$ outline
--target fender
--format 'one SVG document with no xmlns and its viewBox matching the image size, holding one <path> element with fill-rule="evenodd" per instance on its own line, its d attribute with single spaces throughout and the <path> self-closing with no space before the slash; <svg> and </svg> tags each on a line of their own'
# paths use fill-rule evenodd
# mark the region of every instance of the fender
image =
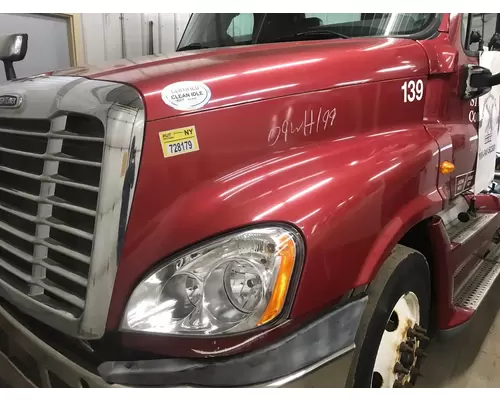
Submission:
<svg viewBox="0 0 500 400">
<path fill-rule="evenodd" d="M 402 237 L 414 226 L 426 219 L 433 216 L 442 209 L 442 199 L 437 190 L 429 192 L 427 196 L 419 196 L 403 206 L 398 214 L 394 216 L 382 230 L 376 240 L 361 269 L 360 273 L 356 282 L 355 287 L 369 283 L 374 277 L 383 262 Z"/>
</svg>

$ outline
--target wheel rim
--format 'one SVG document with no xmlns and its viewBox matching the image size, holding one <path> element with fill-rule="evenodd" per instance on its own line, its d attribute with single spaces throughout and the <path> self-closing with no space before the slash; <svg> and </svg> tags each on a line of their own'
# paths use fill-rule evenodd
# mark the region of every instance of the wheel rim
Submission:
<svg viewBox="0 0 500 400">
<path fill-rule="evenodd" d="M 372 387 L 378 388 L 409 387 L 413 386 L 420 373 L 418 369 L 419 360 L 426 355 L 420 348 L 421 343 L 427 340 L 426 331 L 419 326 L 420 322 L 420 306 L 418 298 L 412 291 L 402 295 L 394 307 L 387 322 L 379 345 L 372 375 Z"/>
</svg>

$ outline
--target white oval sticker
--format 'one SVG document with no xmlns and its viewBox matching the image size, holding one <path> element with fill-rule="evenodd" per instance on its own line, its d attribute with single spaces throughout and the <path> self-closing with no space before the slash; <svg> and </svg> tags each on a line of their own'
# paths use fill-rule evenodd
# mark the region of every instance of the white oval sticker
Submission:
<svg viewBox="0 0 500 400">
<path fill-rule="evenodd" d="M 201 82 L 191 81 L 184 81 L 178 82 L 169 85 L 164 88 L 161 93 L 162 99 L 165 103 L 176 110 L 187 111 L 199 109 L 208 103 L 211 97 L 211 91 L 208 86 Z"/>
</svg>

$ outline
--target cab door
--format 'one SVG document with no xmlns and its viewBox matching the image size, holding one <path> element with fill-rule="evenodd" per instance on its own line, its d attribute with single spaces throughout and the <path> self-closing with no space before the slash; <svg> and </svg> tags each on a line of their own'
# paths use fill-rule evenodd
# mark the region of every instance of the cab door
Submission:
<svg viewBox="0 0 500 400">
<path fill-rule="evenodd" d="M 452 198 L 473 189 L 475 175 L 477 152 L 479 119 L 478 114 L 478 99 L 462 100 L 458 92 L 462 77 L 460 72 L 465 65 L 478 65 L 480 44 L 477 34 L 481 32 L 483 23 L 480 14 L 470 14 L 464 13 L 457 16 L 457 20 L 450 25 L 456 30 L 449 36 L 453 38 L 453 45 L 457 51 L 458 65 L 458 71 L 454 80 L 456 91 L 453 95 L 449 96 L 447 121 L 445 121 L 451 135 L 453 162 L 455 169 L 450 178 L 450 193 Z"/>
<path fill-rule="evenodd" d="M 455 166 L 454 176 L 450 182 L 450 186 L 452 197 L 473 189 L 475 174 L 478 147 L 479 113 L 479 102 L 478 98 L 467 101 L 462 100 L 454 95 L 450 105 L 449 121 L 453 147 L 453 162 Z M 498 29 L 498 14 L 488 13 L 477 14 L 469 13 L 464 13 L 459 18 L 456 25 L 458 31 L 455 36 L 456 40 L 454 44 L 458 51 L 458 64 L 459 68 L 464 65 L 480 65 L 480 52 L 489 45 Z"/>
</svg>

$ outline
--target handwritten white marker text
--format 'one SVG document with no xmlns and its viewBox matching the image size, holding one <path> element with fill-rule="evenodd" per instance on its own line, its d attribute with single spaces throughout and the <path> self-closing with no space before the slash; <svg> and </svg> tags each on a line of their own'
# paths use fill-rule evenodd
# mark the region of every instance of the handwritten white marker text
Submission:
<svg viewBox="0 0 500 400">
<path fill-rule="evenodd" d="M 300 134 L 304 136 L 309 136 L 315 133 L 323 132 L 327 130 L 327 128 L 333 126 L 336 116 L 336 108 L 328 109 L 324 110 L 320 107 L 319 110 L 305 110 L 303 119 L 295 123 L 289 118 L 285 119 L 281 124 L 274 125 L 269 132 L 268 139 L 269 146 L 273 146 L 281 139 L 287 142 L 290 136 L 293 135 Z"/>
</svg>

